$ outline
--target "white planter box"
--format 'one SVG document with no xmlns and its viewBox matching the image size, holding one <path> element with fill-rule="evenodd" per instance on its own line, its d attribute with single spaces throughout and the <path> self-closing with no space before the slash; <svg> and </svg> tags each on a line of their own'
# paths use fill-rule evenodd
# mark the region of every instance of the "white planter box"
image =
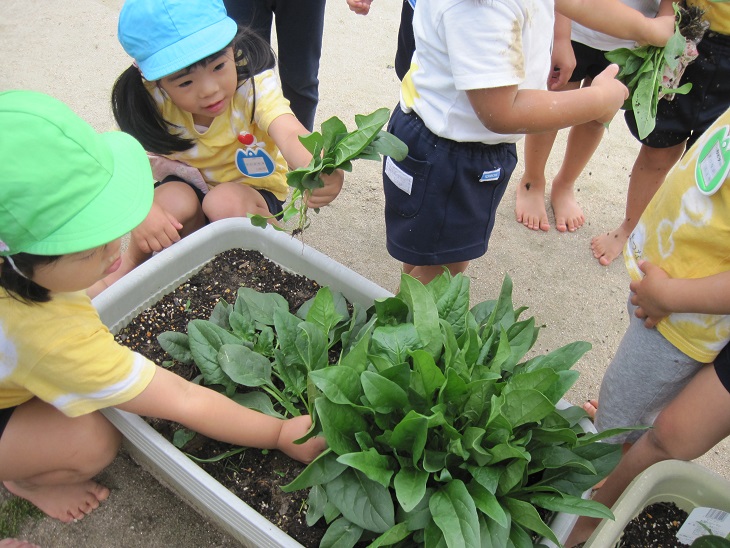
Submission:
<svg viewBox="0 0 730 548">
<path fill-rule="evenodd" d="M 657 502 L 673 502 L 681 509 L 689 513 L 696 507 L 708 507 L 730 512 L 730 482 L 722 477 L 702 466 L 695 463 L 674 460 L 670 460 L 654 464 L 630 484 L 612 508 L 616 521 L 603 520 L 585 544 L 585 548 L 611 548 L 618 542 L 626 525 L 648 506 Z"/>
<path fill-rule="evenodd" d="M 389 297 L 391 293 L 319 252 L 282 232 L 254 227 L 245 219 L 228 219 L 216 222 L 196 232 L 146 262 L 101 294 L 93 301 L 104 323 L 115 333 L 119 331 L 136 316 L 189 278 L 217 254 L 233 248 L 256 250 L 286 270 L 302 275 L 342 293 L 349 301 L 369 306 L 375 299 Z M 106 409 L 104 414 L 124 435 L 126 447 L 136 460 L 189 504 L 244 545 L 254 548 L 296 547 L 301 545 L 248 506 L 200 468 L 138 416 L 113 409 Z M 576 515 L 557 514 L 550 525 L 562 543 L 572 528 Z M 582 427 L 589 431 L 595 431 L 591 422 L 586 420 Z M 568 402 L 561 401 L 558 407 L 568 407 Z M 542 545 L 554 546 L 543 540 Z"/>
</svg>

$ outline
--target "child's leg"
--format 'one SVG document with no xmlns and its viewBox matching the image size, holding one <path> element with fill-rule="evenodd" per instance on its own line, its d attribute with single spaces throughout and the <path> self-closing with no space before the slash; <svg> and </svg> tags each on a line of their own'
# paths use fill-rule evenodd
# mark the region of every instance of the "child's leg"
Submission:
<svg viewBox="0 0 730 548">
<path fill-rule="evenodd" d="M 205 225 L 205 218 L 199 197 L 190 185 L 184 182 L 175 180 L 163 184 L 155 188 L 154 203 L 177 220 L 182 225 L 182 229 L 178 231 L 180 238 L 185 237 Z M 152 252 L 142 249 L 133 232 L 127 249 L 122 255 L 122 263 L 118 270 L 110 274 L 90 288 L 86 293 L 92 298 L 117 281 L 151 257 Z"/>
<path fill-rule="evenodd" d="M 267 202 L 257 190 L 247 185 L 236 183 L 223 183 L 212 188 L 206 196 L 203 202 L 203 210 L 206 216 L 211 222 L 226 218 L 245 217 L 249 214 L 255 214 L 266 216 L 271 215 Z"/>
<path fill-rule="evenodd" d="M 602 488 L 597 491 L 593 499 L 604 504 L 610 508 L 632 480 L 653 464 L 669 459 L 691 460 L 702 455 L 730 434 L 730 394 L 719 380 L 713 366 L 704 366 L 677 397 L 661 412 L 654 423 L 654 428 L 644 433 L 626 454 L 606 480 Z M 587 539 L 600 522 L 600 519 L 580 517 L 565 545 L 571 547 Z"/>
<path fill-rule="evenodd" d="M 33 399 L 15 409 L 0 439 L 0 479 L 10 492 L 29 501 L 51 517 L 67 522 L 83 518 L 109 496 L 109 490 L 91 479 L 112 462 L 118 451 L 121 441 L 121 435 L 101 413 L 97 412 L 75 418 L 69 418 L 50 405 L 37 399 Z"/>
<path fill-rule="evenodd" d="M 650 426 L 658 414 L 687 384 L 704 365 L 686 355 L 669 342 L 658 330 L 646 328 L 642 320 L 634 316 L 635 306 L 628 302 L 630 323 L 611 362 L 604 375 L 600 388 L 599 403 L 595 420 L 596 429 L 600 432 L 617 427 Z M 611 443 L 634 443 L 643 432 L 639 430 L 608 438 Z"/>
<path fill-rule="evenodd" d="M 584 224 L 585 218 L 582 210 L 575 198 L 574 187 L 577 180 L 600 143 L 605 131 L 603 124 L 592 121 L 571 128 L 568 137 L 565 155 L 560 169 L 551 185 L 551 203 L 555 214 L 556 229 L 561 232 L 569 231 L 573 232 Z"/>
<path fill-rule="evenodd" d="M 631 233 L 638 223 L 639 218 L 675 163 L 679 160 L 685 148 L 685 141 L 669 148 L 654 148 L 643 144 L 631 172 L 627 198 L 625 217 L 620 226 L 611 232 L 593 238 L 591 244 L 594 257 L 598 259 L 600 264 L 607 266 L 622 253 L 623 248 Z"/>
<path fill-rule="evenodd" d="M 444 272 L 444 268 L 447 268 L 452 275 L 465 272 L 469 264 L 469 261 L 464 261 L 462 262 L 452 263 L 444 265 L 427 265 L 417 266 L 403 263 L 403 272 L 412 276 L 420 281 L 425 285 Z"/>
<path fill-rule="evenodd" d="M 535 134 L 529 134 L 525 136 L 524 147 L 525 170 L 516 192 L 516 200 L 515 213 L 517 222 L 532 230 L 549 230 L 549 222 L 544 200 L 546 184 L 545 169 L 557 132 L 546 132 Z"/>
</svg>

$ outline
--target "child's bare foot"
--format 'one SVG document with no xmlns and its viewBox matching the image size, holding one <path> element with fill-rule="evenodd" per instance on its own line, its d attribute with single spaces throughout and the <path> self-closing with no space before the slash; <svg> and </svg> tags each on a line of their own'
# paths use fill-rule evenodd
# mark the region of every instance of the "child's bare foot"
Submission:
<svg viewBox="0 0 730 548">
<path fill-rule="evenodd" d="M 544 178 L 532 181 L 528 181 L 523 177 L 517 189 L 516 196 L 516 204 L 515 208 L 516 220 L 531 230 L 539 230 L 548 231 L 550 227 L 547 213 L 544 201 L 545 183 Z"/>
<path fill-rule="evenodd" d="M 596 415 L 598 407 L 598 399 L 590 399 L 585 402 L 582 407 L 586 412 L 591 420 L 595 420 Z"/>
<path fill-rule="evenodd" d="M 575 197 L 572 184 L 568 186 L 557 184 L 554 181 L 551 188 L 551 202 L 555 216 L 556 229 L 560 232 L 573 232 L 584 225 L 585 219 L 582 209 L 575 199 Z"/>
<path fill-rule="evenodd" d="M 99 506 L 100 502 L 108 498 L 110 493 L 109 489 L 94 481 L 90 480 L 74 484 L 32 486 L 12 481 L 5 481 L 4 485 L 10 492 L 29 501 L 49 516 L 66 523 L 81 519 Z"/>
<path fill-rule="evenodd" d="M 601 265 L 608 266 L 615 259 L 620 256 L 627 241 L 630 233 L 621 227 L 615 230 L 605 234 L 594 237 L 591 242 L 591 248 L 593 252 L 593 256 L 597 259 Z"/>
</svg>

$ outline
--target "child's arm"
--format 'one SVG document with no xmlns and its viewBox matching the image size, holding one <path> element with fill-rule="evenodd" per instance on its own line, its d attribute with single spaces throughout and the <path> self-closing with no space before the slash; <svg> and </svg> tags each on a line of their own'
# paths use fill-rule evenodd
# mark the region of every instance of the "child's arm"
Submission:
<svg viewBox="0 0 730 548">
<path fill-rule="evenodd" d="M 571 20 L 555 12 L 554 34 L 553 47 L 551 60 L 552 66 L 552 71 L 548 83 L 548 89 L 553 90 L 557 90 L 563 87 L 569 80 L 576 65 L 576 61 L 575 56 L 571 42 Z"/>
<path fill-rule="evenodd" d="M 673 12 L 659 15 L 655 18 L 648 18 L 639 12 L 625 5 L 618 0 L 555 0 L 555 10 L 586 27 L 623 39 L 633 40 L 642 44 L 648 44 L 663 47 L 674 33 L 674 17 Z M 666 10 L 666 5 L 661 5 L 662 10 Z"/>
<path fill-rule="evenodd" d="M 292 442 L 303 436 L 310 429 L 311 421 L 310 416 L 301 416 L 286 420 L 277 419 L 247 408 L 212 390 L 192 383 L 158 366 L 153 379 L 143 392 L 131 400 L 116 407 L 128 412 L 175 421 L 197 432 L 214 439 L 237 445 L 267 449 L 278 449 L 295 459 L 307 463 L 312 461 L 327 445 L 322 438 L 313 438 L 298 446 Z"/>
<path fill-rule="evenodd" d="M 654 327 L 663 318 L 672 313 L 730 314 L 730 271 L 724 272 L 703 278 L 691 279 L 672 278 L 661 268 L 647 261 L 639 261 L 639 267 L 644 273 L 644 278 L 630 282 L 630 289 L 633 293 L 631 299 L 632 304 L 638 306 L 635 315 L 640 318 L 645 318 L 645 327 Z"/>
<path fill-rule="evenodd" d="M 628 90 L 622 83 L 615 79 L 618 69 L 618 65 L 611 65 L 594 79 L 590 87 L 573 90 L 557 92 L 542 90 L 520 89 L 516 86 L 467 90 L 466 93 L 475 112 L 486 128 L 496 133 L 512 134 L 544 132 L 582 124 L 594 120 L 603 123 L 609 122 L 628 96 Z"/>
<path fill-rule="evenodd" d="M 312 156 L 299 140 L 299 136 L 310 134 L 299 121 L 292 114 L 286 114 L 277 117 L 269 126 L 268 133 L 274 141 L 291 168 L 305 167 L 311 162 Z M 321 174 L 324 186 L 313 191 L 308 199 L 307 206 L 317 208 L 327 205 L 336 198 L 342 188 L 344 180 L 344 172 L 339 169 L 329 175 Z"/>
</svg>

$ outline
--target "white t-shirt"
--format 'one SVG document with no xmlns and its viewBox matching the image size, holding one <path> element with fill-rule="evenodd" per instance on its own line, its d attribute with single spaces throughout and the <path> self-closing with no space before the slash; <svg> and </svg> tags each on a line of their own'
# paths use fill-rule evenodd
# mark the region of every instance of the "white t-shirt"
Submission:
<svg viewBox="0 0 730 548">
<path fill-rule="evenodd" d="M 434 134 L 459 142 L 479 142 L 494 144 L 518 141 L 523 135 L 498 134 L 491 132 L 480 122 L 467 97 L 466 90 L 492 88 L 516 85 L 521 89 L 545 89 L 550 66 L 554 19 L 553 0 L 419 0 L 415 9 L 413 24 L 416 47 L 410 71 L 403 80 L 401 91 L 401 106 L 405 112 L 414 110 Z"/>
<path fill-rule="evenodd" d="M 632 48 L 636 46 L 635 41 L 620 39 L 588 28 L 572 21 L 571 36 L 572 40 L 602 51 L 609 51 L 618 48 Z M 619 0 L 624 4 L 636 10 L 649 17 L 654 17 L 658 11 L 660 0 Z"/>
</svg>

